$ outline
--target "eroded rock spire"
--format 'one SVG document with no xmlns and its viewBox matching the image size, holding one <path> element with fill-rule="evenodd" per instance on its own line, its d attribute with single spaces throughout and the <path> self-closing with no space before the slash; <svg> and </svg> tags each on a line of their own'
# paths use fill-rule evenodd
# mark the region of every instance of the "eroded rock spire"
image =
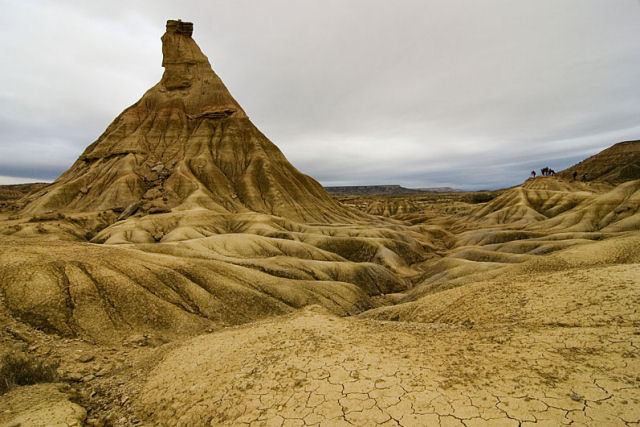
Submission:
<svg viewBox="0 0 640 427">
<path fill-rule="evenodd" d="M 210 68 L 210 64 L 195 42 L 191 37 L 193 30 L 193 24 L 188 22 L 184 22 L 177 20 L 168 20 L 166 26 L 166 33 L 161 37 L 163 57 L 162 66 L 166 69 L 161 82 L 167 90 L 183 89 L 192 86 L 194 80 L 199 77 Z M 202 69 L 198 71 L 199 65 Z"/>
<path fill-rule="evenodd" d="M 76 163 L 51 185 L 33 195 L 24 212 L 35 214 L 50 211 L 92 212 L 109 210 L 122 211 L 121 220 L 130 215 L 141 217 L 149 214 L 166 213 L 176 217 L 189 216 L 187 212 L 196 210 L 220 213 L 257 212 L 313 222 L 341 220 L 352 214 L 337 204 L 315 180 L 302 174 L 291 165 L 276 146 L 256 128 L 213 70 L 209 61 L 192 38 L 193 24 L 169 19 L 162 39 L 163 65 L 165 71 L 160 82 L 146 92 L 138 102 L 121 113 L 99 138 L 85 150 Z M 102 231 L 95 241 L 154 241 L 153 233 L 141 232 L 139 223 L 134 222 L 118 223 Z M 176 218 L 171 224 L 180 224 Z"/>
</svg>

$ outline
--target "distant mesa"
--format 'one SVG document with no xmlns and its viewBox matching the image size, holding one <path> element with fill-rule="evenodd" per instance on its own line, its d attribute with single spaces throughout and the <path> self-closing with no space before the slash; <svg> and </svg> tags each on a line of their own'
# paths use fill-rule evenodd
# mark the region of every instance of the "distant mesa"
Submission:
<svg viewBox="0 0 640 427">
<path fill-rule="evenodd" d="M 450 187 L 429 187 L 427 188 L 418 188 L 419 191 L 427 193 L 456 193 L 468 191 L 468 190 L 457 189 Z"/>
<path fill-rule="evenodd" d="M 88 212 L 112 210 L 138 216 L 156 213 L 179 212 L 197 209 L 223 213 L 258 212 L 304 221 L 323 222 L 336 220 L 354 215 L 347 208 L 339 205 L 318 182 L 294 168 L 278 148 L 253 125 L 242 108 L 232 96 L 192 37 L 193 23 L 169 19 L 162 39 L 163 66 L 165 70 L 160 82 L 146 92 L 139 101 L 121 113 L 97 140 L 86 148 L 76 162 L 53 183 L 30 196 L 23 212 L 34 215 L 49 211 Z"/>
<path fill-rule="evenodd" d="M 464 190 L 460 190 L 449 187 L 442 187 L 424 188 L 412 189 L 403 187 L 399 185 L 368 185 L 366 186 L 328 186 L 324 188 L 330 193 L 338 195 L 401 195 L 427 193 L 446 193 L 461 192 Z"/>
</svg>

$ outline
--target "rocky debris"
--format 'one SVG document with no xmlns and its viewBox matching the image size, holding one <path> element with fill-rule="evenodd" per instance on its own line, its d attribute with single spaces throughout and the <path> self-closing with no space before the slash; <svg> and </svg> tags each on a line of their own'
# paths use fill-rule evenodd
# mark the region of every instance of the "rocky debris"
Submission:
<svg viewBox="0 0 640 427">
<path fill-rule="evenodd" d="M 81 363 L 87 363 L 93 361 L 95 358 L 95 354 L 82 352 L 76 356 L 76 360 Z"/>
<path fill-rule="evenodd" d="M 96 370 L 93 374 L 97 377 L 102 377 L 106 375 L 111 371 L 109 367 L 101 367 L 99 364 L 97 367 L 96 365 Z"/>
<path fill-rule="evenodd" d="M 139 334 L 131 336 L 123 342 L 123 345 L 131 347 L 144 347 L 148 346 L 152 347 L 156 347 L 166 342 L 166 341 L 154 335 L 150 334 Z"/>
<path fill-rule="evenodd" d="M 473 321 L 469 319 L 465 319 L 462 323 L 462 327 L 463 326 L 468 329 L 473 329 L 474 325 L 474 323 Z"/>
<path fill-rule="evenodd" d="M 31 341 L 31 337 L 29 336 L 27 332 L 19 330 L 20 329 L 10 327 L 6 327 L 5 331 L 12 336 L 12 337 L 25 343 L 29 343 Z"/>
<path fill-rule="evenodd" d="M 64 372 L 59 372 L 60 378 L 66 381 L 75 382 L 81 381 L 84 376 L 81 372 L 68 372 L 62 371 Z"/>
<path fill-rule="evenodd" d="M 37 385 L 20 387 L 13 390 L 0 397 L 0 425 L 27 426 L 55 426 L 59 425 L 74 426 L 82 426 L 86 418 L 86 410 L 81 406 L 72 402 L 77 398 L 69 387 L 63 384 L 39 384 Z"/>
<path fill-rule="evenodd" d="M 134 202 L 130 204 L 129 204 L 117 218 L 117 222 L 125 219 L 132 215 L 140 208 L 141 204 L 140 202 Z"/>
<path fill-rule="evenodd" d="M 29 221 L 30 222 L 39 222 L 50 221 L 61 220 L 65 218 L 65 217 L 62 213 L 52 211 L 48 211 L 41 215 L 37 215 L 32 217 Z"/>
<path fill-rule="evenodd" d="M 161 163 L 151 168 L 152 171 L 157 173 L 160 174 L 165 170 L 165 166 Z"/>
<path fill-rule="evenodd" d="M 156 200 L 152 202 L 144 205 L 143 208 L 148 214 L 156 214 L 167 213 L 171 211 L 171 210 L 167 204 L 163 201 L 160 201 Z"/>
<path fill-rule="evenodd" d="M 88 418 L 85 422 L 87 426 L 92 427 L 101 427 L 105 425 L 106 423 L 106 417 L 91 417 L 93 418 Z"/>
</svg>

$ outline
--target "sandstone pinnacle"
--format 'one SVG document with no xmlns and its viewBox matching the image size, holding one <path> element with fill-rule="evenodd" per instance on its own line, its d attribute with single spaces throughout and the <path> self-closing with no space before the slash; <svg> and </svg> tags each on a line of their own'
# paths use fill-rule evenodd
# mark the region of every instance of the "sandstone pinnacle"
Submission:
<svg viewBox="0 0 640 427">
<path fill-rule="evenodd" d="M 349 211 L 336 203 L 318 182 L 300 172 L 290 164 L 278 148 L 253 125 L 242 108 L 232 96 L 192 37 L 193 24 L 169 19 L 162 39 L 163 65 L 165 70 L 160 82 L 147 91 L 139 101 L 121 113 L 97 140 L 87 147 L 75 163 L 52 184 L 33 194 L 25 208 L 26 213 L 37 214 L 47 211 L 93 212 L 112 209 L 121 212 L 129 206 L 139 206 L 134 216 L 204 209 L 220 213 L 257 212 L 286 217 L 296 220 L 323 222 L 351 215 Z"/>
</svg>

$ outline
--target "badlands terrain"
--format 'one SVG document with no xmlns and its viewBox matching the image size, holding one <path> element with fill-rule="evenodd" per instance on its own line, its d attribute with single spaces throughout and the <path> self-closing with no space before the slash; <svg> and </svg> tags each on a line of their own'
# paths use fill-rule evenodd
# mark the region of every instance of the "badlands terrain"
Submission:
<svg viewBox="0 0 640 427">
<path fill-rule="evenodd" d="M 640 425 L 640 141 L 622 142 L 557 175 L 533 178 L 516 187 L 485 194 L 464 193 L 330 196 L 315 180 L 299 172 L 253 124 L 219 79 L 192 37 L 192 24 L 169 20 L 162 41 L 164 76 L 137 103 L 125 110 L 55 183 L 1 187 L 0 198 L 0 425 L 181 425 L 328 425 L 476 426 L 487 425 Z M 587 181 L 573 180 L 573 172 L 589 175 Z"/>
</svg>

